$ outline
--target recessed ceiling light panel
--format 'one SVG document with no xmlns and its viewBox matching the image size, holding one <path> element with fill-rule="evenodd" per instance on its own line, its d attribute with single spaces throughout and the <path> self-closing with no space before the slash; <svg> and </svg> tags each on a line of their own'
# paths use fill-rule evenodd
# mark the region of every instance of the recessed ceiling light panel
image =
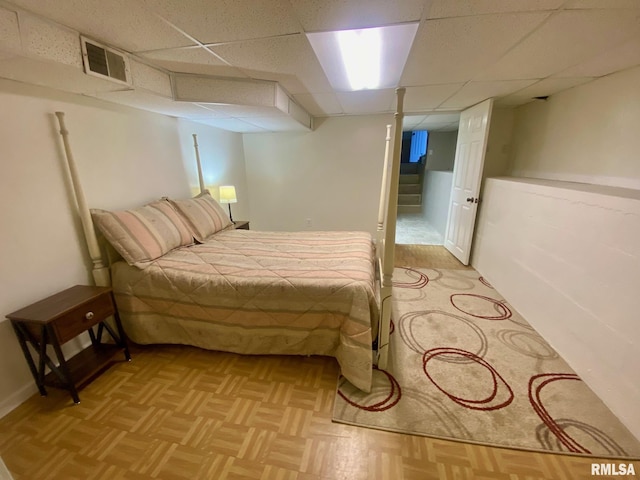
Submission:
<svg viewBox="0 0 640 480">
<path fill-rule="evenodd" d="M 407 23 L 398 25 L 352 30 L 308 33 L 307 37 L 331 85 L 337 90 L 346 91 L 392 88 L 398 86 L 399 81 L 418 27 L 418 23 Z"/>
</svg>

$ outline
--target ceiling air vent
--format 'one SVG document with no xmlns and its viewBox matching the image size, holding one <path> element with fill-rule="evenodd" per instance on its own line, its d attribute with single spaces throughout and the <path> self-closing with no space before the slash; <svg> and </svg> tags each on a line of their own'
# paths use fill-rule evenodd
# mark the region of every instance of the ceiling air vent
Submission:
<svg viewBox="0 0 640 480">
<path fill-rule="evenodd" d="M 128 85 L 131 84 L 129 65 L 127 56 L 123 53 L 111 48 L 107 47 L 85 37 L 81 37 L 81 41 L 83 58 L 84 69 L 87 74 L 107 79 Z"/>
</svg>

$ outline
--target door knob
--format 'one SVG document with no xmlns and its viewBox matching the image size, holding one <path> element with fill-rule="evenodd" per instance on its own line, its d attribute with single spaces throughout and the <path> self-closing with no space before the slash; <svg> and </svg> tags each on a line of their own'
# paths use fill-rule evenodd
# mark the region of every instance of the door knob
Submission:
<svg viewBox="0 0 640 480">
<path fill-rule="evenodd" d="M 474 199 L 473 197 L 470 197 L 465 200 L 468 202 L 473 203 Z"/>
</svg>

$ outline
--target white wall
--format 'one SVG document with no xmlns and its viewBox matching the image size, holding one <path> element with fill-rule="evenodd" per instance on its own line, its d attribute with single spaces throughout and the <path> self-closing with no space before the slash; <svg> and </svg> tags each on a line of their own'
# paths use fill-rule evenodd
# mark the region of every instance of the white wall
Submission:
<svg viewBox="0 0 640 480">
<path fill-rule="evenodd" d="M 516 109 L 512 108 L 494 107 L 492 112 L 483 171 L 483 179 L 488 177 L 501 176 L 509 174 L 511 167 L 511 156 L 515 115 Z"/>
<path fill-rule="evenodd" d="M 293 231 L 309 229 L 320 230 L 361 230 L 373 233 L 376 229 L 386 132 L 386 125 L 394 120 L 391 115 L 374 115 L 368 116 L 327 118 L 318 120 L 316 130 L 307 133 L 243 134 L 247 173 L 247 180 L 250 193 L 251 227 L 260 230 Z M 306 225 L 306 219 L 311 219 L 311 226 Z"/>
<path fill-rule="evenodd" d="M 552 96 L 545 102 L 533 102 L 517 109 L 514 136 L 513 167 L 510 175 L 581 182 L 640 189 L 640 163 L 637 158 L 640 147 L 640 137 L 638 130 L 640 119 L 640 67 L 608 76 Z"/>
<path fill-rule="evenodd" d="M 444 171 L 426 170 L 423 181 L 423 190 L 422 217 L 444 237 L 448 218 L 449 206 L 453 177 L 453 171 Z"/>
<path fill-rule="evenodd" d="M 192 134 L 197 134 L 198 148 L 200 156 L 205 184 L 209 189 L 214 198 L 219 199 L 219 185 L 232 185 L 236 186 L 237 203 L 232 204 L 232 215 L 235 221 L 250 219 L 249 208 L 249 192 L 247 184 L 242 134 L 229 132 L 183 119 L 178 119 L 178 131 L 182 157 L 185 161 L 185 166 L 191 191 L 199 194 L 199 185 L 196 160 Z M 223 205 L 226 211 L 228 206 Z"/>
<path fill-rule="evenodd" d="M 640 268 L 640 191 L 601 187 L 554 181 L 541 181 L 503 177 L 486 180 L 484 198 L 477 226 L 472 265 L 527 319 L 636 436 L 640 439 L 640 370 L 637 356 L 640 349 L 640 331 L 638 327 Z"/>
<path fill-rule="evenodd" d="M 556 349 L 635 434 L 640 438 L 640 396 L 637 353 L 640 346 L 640 330 L 637 326 L 640 245 L 639 197 L 640 181 L 640 138 L 637 127 L 640 123 L 640 67 L 606 77 L 552 96 L 547 101 L 527 104 L 516 110 L 512 137 L 509 141 L 510 122 L 505 116 L 498 144 L 502 144 L 498 151 L 490 149 L 495 174 L 500 174 L 505 164 L 511 165 L 511 175 L 587 183 L 552 183 L 486 179 L 477 225 L 471 264 L 495 286 Z"/>
<path fill-rule="evenodd" d="M 454 166 L 457 137 L 457 131 L 445 132 L 434 131 L 429 133 L 427 149 L 426 168 L 428 170 L 452 171 Z"/>
<path fill-rule="evenodd" d="M 184 132 L 196 128 L 206 151 L 209 134 L 217 145 L 224 139 L 230 140 L 223 160 L 232 166 L 229 178 L 245 188 L 242 176 L 244 169 L 240 135 L 223 133 L 216 129 L 180 123 L 174 118 L 110 104 L 86 97 L 0 80 L 0 241 L 0 417 L 37 391 L 6 314 L 75 284 L 90 282 L 90 263 L 83 239 L 74 199 L 72 195 L 54 112 L 60 110 L 65 112 L 71 145 L 89 205 L 96 208 L 114 209 L 132 207 L 165 195 L 178 198 L 190 196 L 191 177 L 186 171 L 194 165 L 191 135 Z M 249 214 L 245 203 L 243 213 Z"/>
</svg>

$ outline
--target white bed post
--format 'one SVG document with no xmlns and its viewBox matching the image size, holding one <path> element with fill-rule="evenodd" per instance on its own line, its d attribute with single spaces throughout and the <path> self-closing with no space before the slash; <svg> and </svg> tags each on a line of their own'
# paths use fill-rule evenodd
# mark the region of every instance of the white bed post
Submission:
<svg viewBox="0 0 640 480">
<path fill-rule="evenodd" d="M 389 340 L 392 304 L 392 279 L 394 268 L 396 223 L 397 217 L 398 191 L 402 139 L 403 111 L 403 103 L 405 88 L 396 88 L 397 104 L 395 119 L 391 172 L 387 197 L 387 208 L 385 226 L 384 250 L 381 257 L 381 312 L 378 336 L 378 368 L 385 369 L 388 363 L 389 351 Z"/>
<path fill-rule="evenodd" d="M 198 145 L 197 140 L 197 134 L 192 134 L 193 138 L 195 154 L 196 157 L 198 176 L 200 192 L 202 194 L 207 192 L 204 181 Z"/>
<path fill-rule="evenodd" d="M 60 127 L 59 131 L 62 137 L 68 167 L 84 233 L 85 239 L 93 266 L 92 273 L 96 286 L 110 286 L 110 276 L 108 267 L 105 265 L 89 209 L 87 205 L 77 169 L 70 146 L 68 138 L 68 131 L 66 128 L 64 118 L 64 112 L 55 112 Z"/>
<path fill-rule="evenodd" d="M 389 185 L 388 184 L 389 157 L 390 149 L 391 131 L 392 125 L 387 125 L 383 171 L 379 206 L 377 232 L 377 238 L 378 248 L 383 249 L 384 231 L 385 218 L 387 206 L 387 197 Z"/>
</svg>

